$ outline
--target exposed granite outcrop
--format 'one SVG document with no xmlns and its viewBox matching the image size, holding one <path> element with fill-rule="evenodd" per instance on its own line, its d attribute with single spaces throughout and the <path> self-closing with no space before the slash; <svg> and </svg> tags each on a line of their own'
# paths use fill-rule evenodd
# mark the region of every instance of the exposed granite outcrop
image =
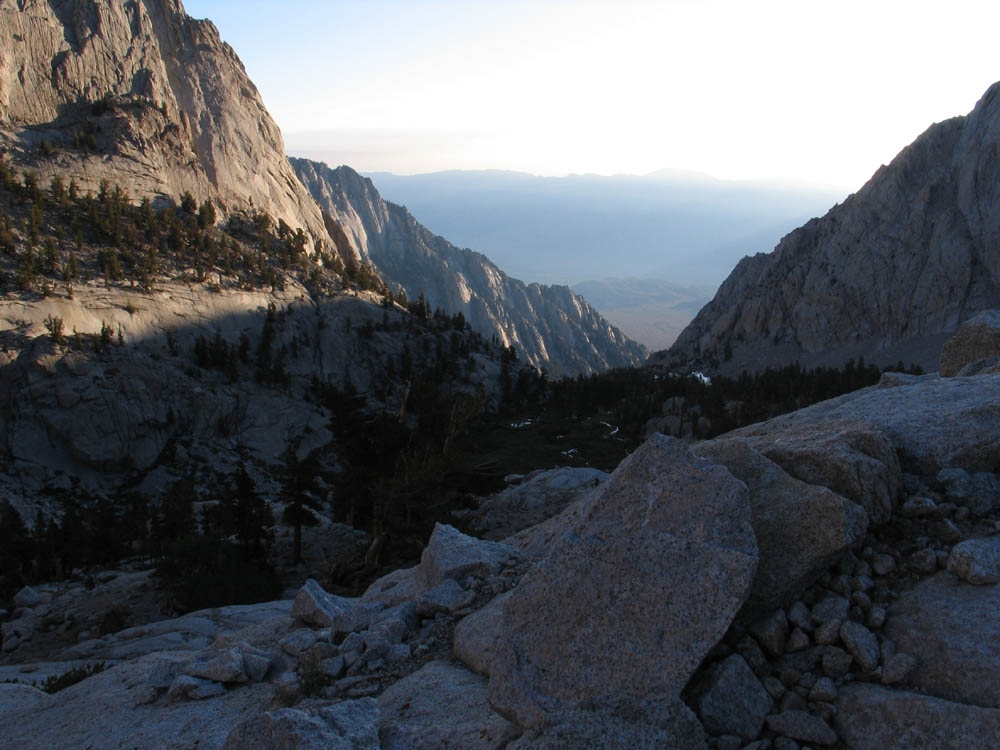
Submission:
<svg viewBox="0 0 1000 750">
<path fill-rule="evenodd" d="M 969 115 L 934 124 L 889 164 L 880 168 L 855 195 L 786 236 L 772 252 L 744 258 L 668 352 L 659 353 L 654 359 L 671 366 L 695 365 L 725 374 L 799 362 L 804 366 L 843 365 L 850 357 L 880 364 L 915 363 L 930 371 L 937 369 L 942 343 L 964 321 L 984 309 L 1000 306 L 1000 97 L 1000 84 L 993 84 Z"/>
<path fill-rule="evenodd" d="M 646 358 L 645 348 L 625 336 L 568 287 L 526 284 L 507 275 L 482 254 L 457 247 L 421 226 L 405 208 L 383 200 L 371 181 L 345 166 L 333 169 L 322 163 L 293 158 L 291 164 L 318 203 L 342 228 L 361 256 L 375 267 L 386 282 L 404 290 L 411 300 L 422 293 L 433 308 L 441 307 L 450 315 L 461 312 L 472 328 L 487 336 L 495 334 L 504 345 L 514 345 L 527 361 L 554 376 L 584 374 L 639 364 Z"/>
</svg>

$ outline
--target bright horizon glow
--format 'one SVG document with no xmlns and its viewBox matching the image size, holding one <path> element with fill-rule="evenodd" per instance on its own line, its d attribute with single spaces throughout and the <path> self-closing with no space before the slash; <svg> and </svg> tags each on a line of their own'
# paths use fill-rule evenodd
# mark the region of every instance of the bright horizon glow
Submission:
<svg viewBox="0 0 1000 750">
<path fill-rule="evenodd" d="M 856 189 L 932 123 L 967 113 L 999 74 L 994 31 L 1000 24 L 1000 4 L 969 0 L 949 3 L 844 0 L 836 3 L 790 1 L 688 0 L 593 2 L 586 0 L 506 0 L 502 3 L 453 0 L 307 0 L 279 5 L 261 0 L 187 0 L 188 14 L 213 20 L 240 57 L 284 135 L 287 151 L 368 172 L 387 171 L 404 174 L 455 169 L 502 169 L 557 176 L 573 173 L 644 174 L 665 168 L 694 171 L 729 180 L 776 180 Z"/>
</svg>

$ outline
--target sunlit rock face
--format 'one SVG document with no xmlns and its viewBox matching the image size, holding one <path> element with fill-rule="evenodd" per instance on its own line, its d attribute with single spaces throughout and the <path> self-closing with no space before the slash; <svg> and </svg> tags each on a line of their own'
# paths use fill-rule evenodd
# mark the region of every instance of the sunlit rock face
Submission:
<svg viewBox="0 0 1000 750">
<path fill-rule="evenodd" d="M 936 370 L 942 343 L 965 320 L 985 309 L 1000 305 L 1000 84 L 993 84 L 969 115 L 934 124 L 889 164 L 880 168 L 864 187 L 820 219 L 815 219 L 786 236 L 771 253 L 744 258 L 670 350 L 656 359 L 673 364 L 698 362 L 724 373 L 799 362 L 806 366 L 843 364 L 847 359 L 862 356 L 878 364 L 916 363 L 931 371 Z"/>
<path fill-rule="evenodd" d="M 405 208 L 383 200 L 371 181 L 348 167 L 330 168 L 324 164 L 293 158 L 290 162 L 319 205 L 338 223 L 362 258 L 374 265 L 386 282 L 404 290 L 411 300 L 423 293 L 431 307 L 442 307 L 448 314 L 462 313 L 473 329 L 487 335 L 495 334 L 504 345 L 513 345 L 526 360 L 555 376 L 593 373 L 611 368 L 640 364 L 645 358 L 645 348 L 623 335 L 584 300 L 567 287 L 526 284 L 508 276 L 482 254 L 458 248 L 420 225 Z"/>
<path fill-rule="evenodd" d="M 0 146 L 8 150 L 16 166 L 31 168 L 46 185 L 53 174 L 74 178 L 82 190 L 97 191 L 101 179 L 120 184 L 131 195 L 176 198 L 188 190 L 200 201 L 211 198 L 226 212 L 239 208 L 261 210 L 323 241 L 329 241 L 319 209 L 295 177 L 284 155 L 283 138 L 236 54 L 210 21 L 189 18 L 179 0 L 142 0 L 128 3 L 42 2 L 0 3 Z"/>
</svg>

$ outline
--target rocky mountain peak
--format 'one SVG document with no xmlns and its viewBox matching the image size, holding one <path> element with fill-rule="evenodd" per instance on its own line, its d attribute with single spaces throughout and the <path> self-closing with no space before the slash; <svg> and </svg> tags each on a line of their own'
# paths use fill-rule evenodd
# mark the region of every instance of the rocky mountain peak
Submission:
<svg viewBox="0 0 1000 750">
<path fill-rule="evenodd" d="M 935 370 L 942 343 L 965 320 L 984 309 L 1000 304 L 1000 135 L 1000 84 L 993 84 L 969 115 L 934 124 L 889 164 L 880 168 L 863 188 L 830 211 L 787 235 L 771 253 L 744 258 L 674 345 L 657 359 L 673 364 L 694 363 L 725 373 L 799 362 L 805 366 L 835 365 L 860 356 L 883 365 L 902 361 Z"/>
<path fill-rule="evenodd" d="M 217 201 L 224 211 L 247 207 L 263 211 L 295 228 L 301 227 L 318 239 L 327 237 L 319 209 L 298 182 L 286 161 L 282 137 L 234 50 L 221 39 L 213 23 L 188 17 L 179 0 L 141 0 L 131 3 L 98 3 L 81 0 L 51 2 L 0 2 L 0 146 L 9 151 L 16 165 L 35 170 L 45 182 L 52 174 L 72 175 L 83 190 L 96 190 L 101 179 L 121 183 L 133 194 L 175 198 L 185 191 Z"/>
</svg>

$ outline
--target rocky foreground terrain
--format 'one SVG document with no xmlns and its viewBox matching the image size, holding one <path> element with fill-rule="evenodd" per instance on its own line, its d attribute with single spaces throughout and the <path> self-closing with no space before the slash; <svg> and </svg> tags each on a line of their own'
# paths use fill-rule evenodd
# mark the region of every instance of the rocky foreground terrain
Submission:
<svg viewBox="0 0 1000 750">
<path fill-rule="evenodd" d="M 881 366 L 914 363 L 929 371 L 936 369 L 941 345 L 964 321 L 979 312 L 1000 305 L 1000 92 L 1000 84 L 993 84 L 969 114 L 933 125 L 842 204 L 787 235 L 772 252 L 744 258 L 672 347 L 654 358 L 671 366 L 691 365 L 728 375 L 798 362 L 804 367 L 835 366 L 862 357 Z"/>
<path fill-rule="evenodd" d="M 379 578 L 360 598 L 335 597 L 310 580 L 290 600 L 202 611 L 97 637 L 91 632 L 47 658 L 16 659 L 32 640 L 80 616 L 82 586 L 56 584 L 21 590 L 5 618 L 0 713 L 6 743 L 13 747 L 583 748 L 991 748 L 1000 732 L 1000 632 L 995 614 L 1000 603 L 1000 355 L 997 328 L 987 320 L 966 328 L 946 348 L 942 371 L 958 371 L 953 377 L 885 375 L 879 385 L 694 445 L 656 434 L 609 475 L 572 469 L 537 475 L 482 503 L 479 527 L 517 529 L 549 505 L 551 516 L 497 541 L 480 540 L 441 523 L 434 529 L 417 566 Z M 141 595 L 136 574 L 108 573 L 94 584 L 99 594 L 121 585 Z M 49 689 L 83 678 L 51 694 L 35 686 L 47 680 Z"/>
</svg>

